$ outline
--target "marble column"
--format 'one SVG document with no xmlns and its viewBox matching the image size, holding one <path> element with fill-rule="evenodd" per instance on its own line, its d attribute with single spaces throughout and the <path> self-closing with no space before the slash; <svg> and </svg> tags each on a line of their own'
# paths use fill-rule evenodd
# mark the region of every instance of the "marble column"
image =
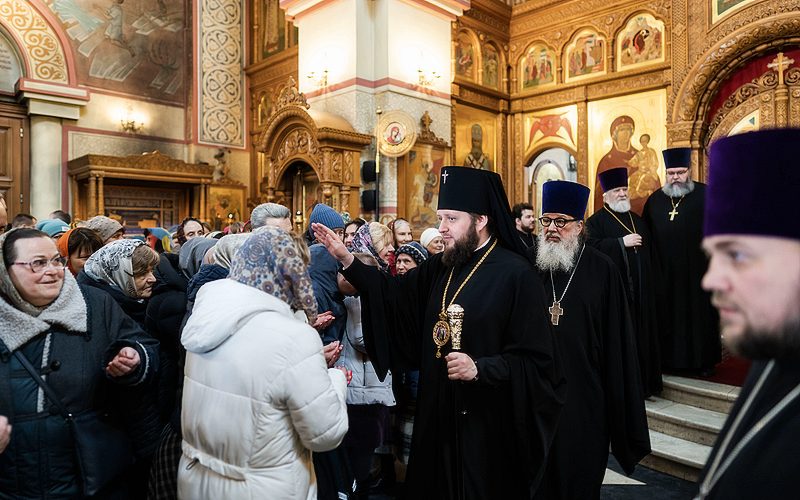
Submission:
<svg viewBox="0 0 800 500">
<path fill-rule="evenodd" d="M 32 115 L 31 120 L 31 131 L 30 146 L 31 150 L 30 181 L 35 188 L 31 190 L 31 202 L 30 206 L 31 214 L 41 220 L 46 218 L 48 214 L 54 210 L 61 208 L 62 204 L 62 160 L 61 156 L 62 144 L 62 127 L 60 118 L 37 115 Z"/>
</svg>

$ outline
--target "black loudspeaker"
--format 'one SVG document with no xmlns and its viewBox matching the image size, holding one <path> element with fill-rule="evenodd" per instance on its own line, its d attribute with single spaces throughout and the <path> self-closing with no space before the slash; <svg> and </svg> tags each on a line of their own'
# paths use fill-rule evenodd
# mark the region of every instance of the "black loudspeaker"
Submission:
<svg viewBox="0 0 800 500">
<path fill-rule="evenodd" d="M 372 189 L 368 190 L 364 190 L 361 194 L 361 202 L 362 208 L 364 212 L 371 212 L 376 209 L 377 201 L 376 190 Z"/>
<path fill-rule="evenodd" d="M 362 182 L 367 183 L 376 181 L 376 162 L 373 160 L 363 161 L 361 168 L 361 172 Z"/>
</svg>

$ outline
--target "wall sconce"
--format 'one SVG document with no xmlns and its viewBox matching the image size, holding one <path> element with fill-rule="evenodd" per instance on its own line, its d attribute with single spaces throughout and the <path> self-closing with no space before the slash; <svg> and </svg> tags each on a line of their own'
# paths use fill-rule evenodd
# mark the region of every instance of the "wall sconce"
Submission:
<svg viewBox="0 0 800 500">
<path fill-rule="evenodd" d="M 120 119 L 120 125 L 123 132 L 133 134 L 139 133 L 144 128 L 144 121 L 141 115 L 134 113 L 130 106 Z"/>
<path fill-rule="evenodd" d="M 432 87 L 436 81 L 441 77 L 436 71 L 432 71 L 428 73 L 421 68 L 417 70 L 418 72 L 418 85 L 422 87 Z"/>
<path fill-rule="evenodd" d="M 318 75 L 315 71 L 310 72 L 307 76 L 311 83 L 318 88 L 324 88 L 328 86 L 328 70 L 324 69 L 321 74 Z"/>
</svg>

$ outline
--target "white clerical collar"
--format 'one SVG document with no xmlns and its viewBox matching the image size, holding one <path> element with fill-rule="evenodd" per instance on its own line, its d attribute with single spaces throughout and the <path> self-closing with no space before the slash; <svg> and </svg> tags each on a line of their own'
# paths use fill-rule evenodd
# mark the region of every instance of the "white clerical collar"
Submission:
<svg viewBox="0 0 800 500">
<path fill-rule="evenodd" d="M 476 252 L 477 252 L 488 245 L 492 239 L 491 236 L 487 238 L 488 239 L 473 251 Z"/>
</svg>

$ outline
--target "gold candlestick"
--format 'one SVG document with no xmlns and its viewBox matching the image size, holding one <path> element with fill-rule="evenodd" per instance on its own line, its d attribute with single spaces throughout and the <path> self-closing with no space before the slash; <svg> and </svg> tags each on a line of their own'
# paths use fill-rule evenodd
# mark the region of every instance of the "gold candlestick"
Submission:
<svg viewBox="0 0 800 500">
<path fill-rule="evenodd" d="M 451 336 L 452 350 L 457 351 L 461 351 L 461 337 L 463 324 L 464 308 L 457 304 L 451 304 L 447 309 L 448 322 L 449 322 L 451 330 Z"/>
</svg>

